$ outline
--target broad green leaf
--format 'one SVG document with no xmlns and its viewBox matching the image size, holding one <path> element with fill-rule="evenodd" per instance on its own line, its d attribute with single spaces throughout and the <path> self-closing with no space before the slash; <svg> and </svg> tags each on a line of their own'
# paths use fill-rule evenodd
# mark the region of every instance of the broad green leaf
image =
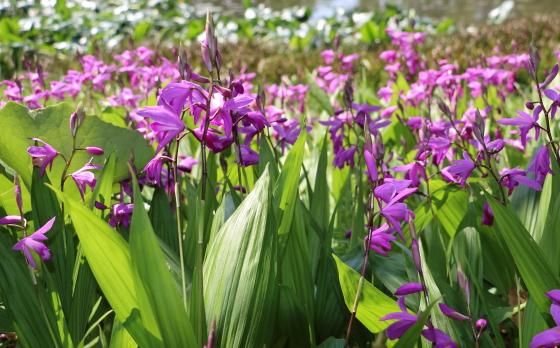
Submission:
<svg viewBox="0 0 560 348">
<path fill-rule="evenodd" d="M 35 110 L 30 110 L 23 106 L 13 102 L 9 102 L 0 111 L 0 159 L 20 174 L 23 181 L 29 188 L 31 184 L 31 176 L 32 160 L 27 151 L 27 147 L 34 146 L 35 142 L 27 138 L 38 138 L 48 143 L 67 158 L 71 156 L 72 140 L 69 127 L 69 117 L 76 110 L 66 103 Z M 105 155 L 95 156 L 94 163 L 101 163 L 109 156 L 112 149 L 116 147 L 116 164 L 114 181 L 117 182 L 128 178 L 127 162 L 130 157 L 130 150 L 134 150 L 134 163 L 137 168 L 142 168 L 152 157 L 152 151 L 140 132 L 121 128 L 102 121 L 97 116 L 87 116 L 76 134 L 76 148 L 99 147 L 106 151 Z M 83 151 L 77 151 L 73 159 L 68 173 L 74 172 L 88 162 L 91 155 Z M 54 161 L 51 177 L 60 178 L 65 164 L 62 157 L 58 156 Z M 59 183 L 53 183 L 57 188 Z"/>
<path fill-rule="evenodd" d="M 149 218 L 144 206 L 141 193 L 139 189 L 137 180 L 133 177 L 134 195 L 134 211 L 132 217 L 130 229 L 130 250 L 133 275 L 137 298 L 145 327 L 153 333 L 154 337 L 151 347 L 192 347 L 198 345 L 185 308 L 182 303 L 181 296 L 166 265 L 166 261 L 160 248 Z"/>
<path fill-rule="evenodd" d="M 150 346 L 149 332 L 143 326 L 136 294 L 131 265 L 129 246 L 122 236 L 114 231 L 108 224 L 83 205 L 73 200 L 60 191 L 54 189 L 59 199 L 63 201 L 69 213 L 87 260 L 96 279 L 107 300 L 115 312 L 117 317 L 140 346 Z"/>
<path fill-rule="evenodd" d="M 437 220 L 448 234 L 453 237 L 467 212 L 468 208 L 468 190 L 461 189 L 459 185 L 452 183 L 446 184 L 440 180 L 430 180 L 430 188 L 432 203 Z M 415 222 L 417 230 L 420 231 L 424 230 L 433 219 L 433 216 L 427 198 L 415 209 L 414 213 L 416 217 Z M 409 244 L 410 243 L 409 232 L 409 227 L 407 224 L 402 230 Z"/>
<path fill-rule="evenodd" d="M 278 237 L 280 257 L 283 257 L 284 249 L 286 246 L 289 234 L 289 231 L 296 206 L 296 200 L 298 193 L 299 182 L 306 136 L 305 124 L 296 142 L 289 152 L 277 182 L 274 192 L 274 210 L 276 218 L 279 223 L 278 232 Z"/>
<path fill-rule="evenodd" d="M 277 276 L 277 235 L 272 207 L 270 191 L 270 176 L 268 168 L 259 179 L 251 192 L 218 232 L 209 245 L 204 264 L 204 295 L 208 328 L 212 320 L 216 318 L 216 338 L 215 345 L 219 347 L 254 347 L 271 346 L 274 324 L 276 298 L 278 289 Z"/>
<path fill-rule="evenodd" d="M 277 327 L 276 334 L 287 338 L 285 346 L 297 348 L 299 347 L 303 348 L 312 347 L 315 341 L 310 336 L 310 324 L 306 310 L 296 294 L 291 288 L 284 285 L 280 285 L 279 292 L 279 298 L 276 323 Z"/>
<path fill-rule="evenodd" d="M 484 192 L 486 198 L 495 217 L 495 228 L 503 236 L 514 259 L 519 272 L 538 308 L 548 322 L 551 318 L 549 312 L 550 301 L 546 296 L 546 292 L 560 288 L 560 281 L 556 275 L 553 267 L 547 259 L 542 250 L 537 244 L 527 231 L 517 216 L 505 207 L 489 194 Z"/>
<path fill-rule="evenodd" d="M 109 348 L 137 348 L 138 346 L 131 336 L 126 330 L 121 322 L 120 322 L 116 316 L 114 321 L 113 326 Z"/>
<path fill-rule="evenodd" d="M 344 348 L 345 339 L 337 339 L 334 337 L 330 337 L 324 341 L 319 345 L 318 344 L 317 348 Z"/>
<path fill-rule="evenodd" d="M 149 217 L 155 232 L 157 236 L 171 248 L 175 253 L 179 254 L 179 240 L 177 232 L 177 220 L 171 209 L 171 204 L 168 197 L 164 188 L 156 187 L 152 199 L 149 212 Z"/>
<path fill-rule="evenodd" d="M 495 320 L 497 324 L 499 324 L 505 320 L 511 317 L 515 314 L 521 309 L 521 310 L 525 308 L 526 304 L 527 303 L 524 303 L 519 306 L 514 306 L 495 308 L 491 310 L 491 313 Z"/>
<path fill-rule="evenodd" d="M 379 319 L 388 314 L 396 312 L 401 312 L 396 302 L 376 288 L 369 282 L 364 280 L 356 314 L 356 318 L 372 332 L 377 333 L 385 329 L 389 326 L 390 322 L 386 321 L 379 321 Z M 349 310 L 352 311 L 356 294 L 360 280 L 360 275 L 355 271 L 346 265 L 334 254 L 333 257 L 337 264 L 339 279 L 345 302 Z"/>
</svg>

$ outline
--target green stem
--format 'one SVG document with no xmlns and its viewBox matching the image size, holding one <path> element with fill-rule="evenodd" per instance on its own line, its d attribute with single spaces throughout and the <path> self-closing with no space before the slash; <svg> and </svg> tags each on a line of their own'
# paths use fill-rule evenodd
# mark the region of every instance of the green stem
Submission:
<svg viewBox="0 0 560 348">
<path fill-rule="evenodd" d="M 179 245 L 179 251 L 181 271 L 183 304 L 186 310 L 187 308 L 186 283 L 184 259 L 183 240 L 181 223 L 180 200 L 180 193 L 178 171 L 178 160 L 179 144 L 179 140 L 177 140 L 175 149 L 173 165 L 173 174 L 175 182 L 174 184 L 175 202 L 175 209 L 177 225 L 177 234 Z"/>
</svg>

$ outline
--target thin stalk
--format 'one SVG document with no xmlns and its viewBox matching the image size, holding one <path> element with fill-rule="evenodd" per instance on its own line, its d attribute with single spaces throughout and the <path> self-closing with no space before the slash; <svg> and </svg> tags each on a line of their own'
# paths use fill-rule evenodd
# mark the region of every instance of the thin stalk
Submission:
<svg viewBox="0 0 560 348">
<path fill-rule="evenodd" d="M 545 118 L 547 126 L 545 130 L 546 133 L 552 146 L 555 157 L 560 167 L 560 157 L 559 150 L 556 146 L 555 144 L 552 136 L 550 123 L 549 114 L 548 110 L 545 108 L 542 97 L 541 89 L 539 87 L 538 89 L 539 101 L 542 107 L 545 114 Z M 537 84 L 537 86 L 539 86 L 538 77 L 535 71 L 535 80 Z"/>
<path fill-rule="evenodd" d="M 179 140 L 177 140 L 174 155 L 174 160 L 172 164 L 173 170 L 174 182 L 175 204 L 175 209 L 177 225 L 177 234 L 179 245 L 179 251 L 181 271 L 182 285 L 182 290 L 183 304 L 186 310 L 187 308 L 186 283 L 185 274 L 184 257 L 183 244 L 183 240 L 181 223 L 180 200 L 180 193 L 178 171 L 178 160 L 179 144 Z"/>
<path fill-rule="evenodd" d="M 67 176 L 67 174 L 68 170 L 73 158 L 76 151 L 75 141 L 75 137 L 72 137 L 72 150 L 70 156 L 66 162 L 66 164 L 61 177 L 61 182 L 60 186 L 61 192 L 64 192 L 64 186 Z M 63 201 L 61 204 L 61 213 L 63 221 L 62 221 L 63 243 L 64 251 L 66 255 L 67 253 L 67 245 L 66 230 L 64 221 L 65 211 L 65 206 Z"/>
<path fill-rule="evenodd" d="M 237 125 L 234 125 L 232 131 L 238 159 L 237 168 L 238 177 L 240 188 L 240 196 L 242 201 L 244 197 L 243 192 L 244 185 L 243 187 L 243 181 L 241 172 L 242 168 L 244 165 L 242 156 L 241 151 L 237 129 Z M 245 184 L 248 185 L 247 180 L 245 180 Z"/>
</svg>

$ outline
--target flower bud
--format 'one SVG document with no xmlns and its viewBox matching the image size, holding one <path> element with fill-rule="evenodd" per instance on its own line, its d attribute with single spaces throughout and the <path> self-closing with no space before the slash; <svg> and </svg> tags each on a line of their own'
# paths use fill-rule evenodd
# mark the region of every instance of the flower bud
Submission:
<svg viewBox="0 0 560 348">
<path fill-rule="evenodd" d="M 201 45 L 201 52 L 203 61 L 206 66 L 207 69 L 211 74 L 213 70 L 212 61 L 210 54 L 210 49 L 208 45 L 208 42 L 205 40 Z"/>
<path fill-rule="evenodd" d="M 481 333 L 485 331 L 487 327 L 487 321 L 484 319 L 479 319 L 476 323 L 476 328 L 477 332 Z"/>
<path fill-rule="evenodd" d="M 183 45 L 181 43 L 179 57 L 178 56 L 179 63 L 179 69 L 180 75 L 183 80 L 187 80 L 185 78 L 185 71 L 187 71 L 188 63 L 187 64 L 187 59 L 188 57 L 185 49 Z"/>
<path fill-rule="evenodd" d="M 100 148 L 96 147 L 86 147 L 86 152 L 87 152 L 94 155 L 100 155 L 104 154 L 104 150 Z"/>
<path fill-rule="evenodd" d="M 98 201 L 95 201 L 94 206 L 96 209 L 103 210 L 108 209 L 108 207 L 107 206 L 103 204 Z"/>
<path fill-rule="evenodd" d="M 76 112 L 75 112 L 71 114 L 70 119 L 70 128 L 72 137 L 74 137 L 76 136 L 77 126 L 77 119 L 78 117 Z"/>
<path fill-rule="evenodd" d="M 422 267 L 421 264 L 421 260 L 418 243 L 416 239 L 413 239 L 411 245 L 411 249 L 414 261 L 419 275 L 423 275 Z"/>
<path fill-rule="evenodd" d="M 345 236 L 346 239 L 350 238 L 352 233 L 352 229 L 350 229 L 346 231 Z"/>
<path fill-rule="evenodd" d="M 23 216 L 23 210 L 22 197 L 21 188 L 20 184 L 19 177 L 16 172 L 16 174 L 14 176 L 14 181 L 15 185 L 14 192 L 19 211 L 21 216 Z"/>
<path fill-rule="evenodd" d="M 217 50 L 216 56 L 216 60 L 217 70 L 219 71 L 221 70 L 222 62 L 222 58 L 221 54 L 219 50 Z"/>
<path fill-rule="evenodd" d="M 461 290 L 466 297 L 467 303 L 467 305 L 470 305 L 470 288 L 468 280 L 458 268 L 457 273 L 457 279 Z M 460 269 L 460 264 L 459 267 Z"/>
<path fill-rule="evenodd" d="M 534 105 L 533 102 L 527 101 L 525 105 L 527 109 L 532 110 L 534 109 Z"/>
<path fill-rule="evenodd" d="M 15 215 L 10 215 L 0 218 L 0 225 L 6 225 L 20 223 L 22 222 L 22 220 L 21 216 Z"/>
<path fill-rule="evenodd" d="M 83 122 L 85 118 L 85 110 L 83 104 L 83 102 L 80 102 L 78 106 L 76 111 L 77 117 L 77 128 L 79 128 Z"/>
<path fill-rule="evenodd" d="M 216 319 L 214 318 L 211 325 L 208 338 L 208 343 L 207 348 L 214 348 L 215 339 L 215 335 Z"/>
<path fill-rule="evenodd" d="M 279 118 L 274 121 L 277 123 L 285 123 L 287 120 L 287 118 L 282 118 L 284 117 L 280 118 Z"/>
</svg>

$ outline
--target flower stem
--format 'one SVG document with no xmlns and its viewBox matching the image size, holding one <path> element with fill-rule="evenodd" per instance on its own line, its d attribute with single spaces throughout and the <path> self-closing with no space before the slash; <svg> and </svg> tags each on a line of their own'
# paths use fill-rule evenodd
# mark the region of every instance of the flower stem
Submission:
<svg viewBox="0 0 560 348">
<path fill-rule="evenodd" d="M 185 274 L 184 256 L 182 231 L 181 222 L 180 199 L 180 193 L 178 171 L 178 160 L 179 144 L 179 140 L 176 140 L 176 144 L 174 156 L 173 167 L 174 186 L 175 200 L 175 210 L 177 225 L 177 230 L 179 253 L 181 270 L 182 288 L 182 292 L 183 304 L 186 310 L 187 308 L 186 283 Z"/>
</svg>

